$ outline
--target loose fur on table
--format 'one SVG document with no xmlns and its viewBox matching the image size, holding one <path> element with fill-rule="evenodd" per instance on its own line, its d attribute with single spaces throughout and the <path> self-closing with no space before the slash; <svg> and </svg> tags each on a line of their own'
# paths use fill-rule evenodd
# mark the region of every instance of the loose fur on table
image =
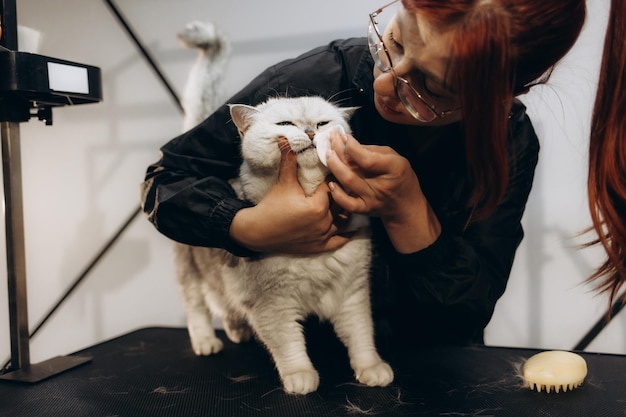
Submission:
<svg viewBox="0 0 626 417">
<path fill-rule="evenodd" d="M 369 386 L 387 386 L 393 379 L 393 373 L 389 365 L 381 359 L 375 348 L 370 304 L 369 275 L 371 246 L 368 227 L 361 227 L 346 245 L 334 251 L 309 255 L 267 254 L 252 258 L 237 257 L 221 249 L 175 244 L 176 263 L 180 293 L 187 316 L 189 334 L 194 352 L 198 355 L 211 355 L 223 349 L 223 343 L 215 334 L 212 324 L 212 313 L 222 318 L 227 337 L 237 343 L 248 340 L 255 333 L 269 351 L 275 363 L 285 391 L 296 394 L 305 394 L 316 390 L 319 384 L 319 376 L 308 357 L 301 322 L 310 314 L 332 323 L 339 338 L 347 347 L 351 365 L 359 382 Z M 308 196 L 323 182 L 329 173 L 317 154 L 318 140 L 328 140 L 328 130 L 341 126 L 346 133 L 350 131 L 348 120 L 355 109 L 338 107 L 319 97 L 294 98 L 275 98 L 255 107 L 239 104 L 231 104 L 231 116 L 242 137 L 241 149 L 243 160 L 239 177 L 231 182 L 240 198 L 258 203 L 277 180 L 281 156 L 278 138 L 286 138 L 291 151 L 297 154 L 298 180 Z"/>
</svg>

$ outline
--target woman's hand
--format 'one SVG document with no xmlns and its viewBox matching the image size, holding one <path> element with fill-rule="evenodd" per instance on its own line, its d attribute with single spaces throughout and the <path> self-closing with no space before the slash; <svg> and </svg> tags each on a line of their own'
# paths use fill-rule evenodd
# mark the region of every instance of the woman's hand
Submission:
<svg viewBox="0 0 626 417">
<path fill-rule="evenodd" d="M 329 185 L 334 201 L 346 211 L 380 217 L 395 248 L 402 253 L 411 253 L 422 249 L 432 244 L 437 238 L 441 231 L 440 223 L 422 192 L 417 176 L 406 159 L 389 147 L 383 146 L 363 146 L 350 135 L 332 134 L 331 139 L 331 149 L 327 156 L 329 168 L 339 184 L 331 182 Z"/>
<path fill-rule="evenodd" d="M 280 146 L 282 154 L 280 170 L 278 181 L 261 201 L 254 207 L 239 210 L 233 219 L 230 230 L 231 237 L 240 244 L 255 251 L 267 253 L 315 253 L 337 249 L 346 243 L 349 238 L 338 234 L 338 229 L 334 223 L 334 218 L 330 208 L 331 203 L 328 185 L 323 182 L 311 196 L 307 197 L 297 179 L 297 169 L 296 156 L 289 146 Z"/>
</svg>

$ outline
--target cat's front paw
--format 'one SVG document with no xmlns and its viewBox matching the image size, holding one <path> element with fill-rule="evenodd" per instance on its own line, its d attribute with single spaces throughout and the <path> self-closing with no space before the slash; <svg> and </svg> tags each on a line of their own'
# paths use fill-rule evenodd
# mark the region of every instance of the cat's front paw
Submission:
<svg viewBox="0 0 626 417">
<path fill-rule="evenodd" d="M 368 386 L 387 386 L 394 380 L 394 374 L 390 366 L 385 361 L 381 361 L 372 366 L 358 370 L 356 374 L 356 377 L 359 382 Z"/>
<path fill-rule="evenodd" d="M 314 370 L 308 370 L 304 371 L 301 371 L 283 376 L 283 386 L 286 393 L 293 394 L 299 394 L 304 395 L 317 390 L 319 383 L 319 374 Z"/>
<path fill-rule="evenodd" d="M 223 342 L 219 338 L 207 336 L 202 338 L 191 339 L 192 347 L 195 354 L 199 356 L 206 356 L 220 352 L 223 348 Z"/>
</svg>

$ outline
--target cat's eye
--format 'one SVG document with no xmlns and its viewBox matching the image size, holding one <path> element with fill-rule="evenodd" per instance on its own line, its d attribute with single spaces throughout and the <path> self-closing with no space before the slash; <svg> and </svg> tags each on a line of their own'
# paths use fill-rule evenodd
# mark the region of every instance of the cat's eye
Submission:
<svg viewBox="0 0 626 417">
<path fill-rule="evenodd" d="M 283 126 L 295 126 L 295 124 L 289 121 L 284 121 L 276 123 L 276 125 Z"/>
<path fill-rule="evenodd" d="M 318 129 L 330 123 L 330 121 L 322 121 L 318 123 L 317 126 Z"/>
</svg>

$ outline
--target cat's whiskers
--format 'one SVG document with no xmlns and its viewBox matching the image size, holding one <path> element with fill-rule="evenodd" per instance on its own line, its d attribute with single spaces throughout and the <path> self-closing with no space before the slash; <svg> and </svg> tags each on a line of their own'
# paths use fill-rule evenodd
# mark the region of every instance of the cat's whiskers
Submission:
<svg viewBox="0 0 626 417">
<path fill-rule="evenodd" d="M 352 87 L 351 89 L 347 89 L 337 92 L 328 98 L 327 100 L 335 105 L 338 105 L 342 103 L 350 100 L 350 97 L 345 97 L 335 101 L 334 99 L 339 96 L 352 90 L 354 90 Z"/>
</svg>

